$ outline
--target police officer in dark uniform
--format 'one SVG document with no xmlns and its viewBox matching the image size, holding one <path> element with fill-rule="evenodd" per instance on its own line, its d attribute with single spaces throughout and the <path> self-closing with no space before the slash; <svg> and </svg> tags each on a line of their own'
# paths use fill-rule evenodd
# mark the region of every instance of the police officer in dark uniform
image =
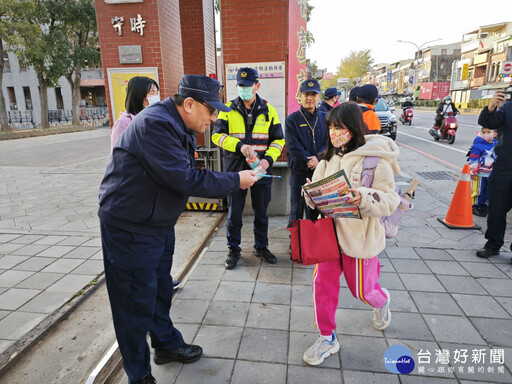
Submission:
<svg viewBox="0 0 512 384">
<path fill-rule="evenodd" d="M 324 99 L 319 107 L 318 106 L 319 111 L 323 112 L 326 114 L 335 106 L 333 105 L 337 105 L 339 96 L 336 87 L 330 87 L 325 90 L 324 95 Z"/>
<path fill-rule="evenodd" d="M 507 214 L 510 210 L 512 206 L 512 93 L 512 87 L 509 87 L 506 93 L 499 91 L 495 92 L 490 104 L 481 111 L 478 121 L 478 124 L 484 127 L 497 130 L 499 135 L 498 143 L 494 150 L 497 156 L 495 161 L 488 181 L 489 199 L 489 203 L 487 213 L 487 229 L 485 233 L 486 242 L 483 248 L 476 252 L 477 257 L 486 258 L 498 255 L 502 246 L 503 246 L 507 222 Z M 512 243 L 510 247 L 512 252 Z"/>
<path fill-rule="evenodd" d="M 275 108 L 257 94 L 261 84 L 259 80 L 258 73 L 255 69 L 245 67 L 237 70 L 237 85 L 239 96 L 227 104 L 232 112 L 227 113 L 221 112 L 218 117 L 212 138 L 212 142 L 223 149 L 223 163 L 225 171 L 239 171 L 243 169 L 250 169 L 245 156 L 248 152 L 255 152 L 259 161 L 259 167 L 271 176 L 271 167 L 281 153 L 285 142 L 281 125 Z M 253 254 L 268 263 L 273 264 L 277 262 L 277 258 L 268 250 L 268 221 L 267 208 L 271 198 L 271 188 L 272 178 L 262 177 L 251 189 L 252 207 L 255 215 L 254 222 L 254 233 L 255 241 Z M 234 269 L 241 255 L 241 238 L 242 218 L 247 192 L 241 191 L 228 197 L 227 243 L 229 250 L 225 265 L 226 269 Z"/>
<path fill-rule="evenodd" d="M 289 115 L 286 120 L 287 161 L 291 171 L 290 176 L 290 184 L 291 208 L 288 227 L 292 226 L 294 221 L 303 218 L 304 212 L 306 210 L 308 218 L 313 220 L 317 218 L 320 213 L 316 210 L 311 210 L 305 205 L 305 201 L 301 194 L 301 186 L 305 185 L 307 178 L 311 179 L 314 171 L 319 162 L 320 154 L 326 149 L 327 139 L 327 129 L 325 125 L 325 121 L 326 113 L 320 110 L 320 107 L 316 108 L 319 99 L 320 89 L 320 84 L 313 79 L 303 81 L 299 89 L 301 106 L 299 110 Z"/>
<path fill-rule="evenodd" d="M 173 291 L 170 273 L 175 241 L 174 227 L 190 196 L 220 198 L 249 187 L 257 180 L 254 172 L 222 173 L 196 169 L 193 164 L 196 143 L 194 132 L 203 133 L 216 119 L 216 110 L 230 110 L 219 100 L 220 83 L 206 76 L 185 75 L 181 81 L 177 95 L 147 107 L 134 118 L 115 146 L 100 187 L 99 202 L 99 213 L 106 281 L 112 312 L 114 326 L 125 370 L 130 383 L 154 383 L 150 365 L 150 350 L 145 338 L 149 331 L 152 346 L 155 350 L 154 363 L 161 364 L 173 361 L 189 363 L 199 359 L 202 354 L 201 346 L 186 344 L 180 332 L 174 327 L 169 315 Z"/>
</svg>

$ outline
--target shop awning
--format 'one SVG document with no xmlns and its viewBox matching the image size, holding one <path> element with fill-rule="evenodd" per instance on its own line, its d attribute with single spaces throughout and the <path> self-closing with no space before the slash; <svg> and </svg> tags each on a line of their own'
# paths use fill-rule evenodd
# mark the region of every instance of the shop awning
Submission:
<svg viewBox="0 0 512 384">
<path fill-rule="evenodd" d="M 498 89 L 502 88 L 504 89 L 510 86 L 510 83 L 506 82 L 502 82 L 504 83 L 500 83 L 488 84 L 484 85 L 478 88 L 480 90 L 494 89 Z"/>
</svg>

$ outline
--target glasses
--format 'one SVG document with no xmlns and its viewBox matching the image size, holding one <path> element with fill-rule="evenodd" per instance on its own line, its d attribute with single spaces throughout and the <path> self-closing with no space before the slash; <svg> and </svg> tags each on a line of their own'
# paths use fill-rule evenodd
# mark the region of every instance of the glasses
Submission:
<svg viewBox="0 0 512 384">
<path fill-rule="evenodd" d="M 203 101 L 197 100 L 196 100 L 198 103 L 206 107 L 211 115 L 213 115 L 217 116 L 218 112 L 216 108 L 213 107 L 207 103 Z"/>
</svg>

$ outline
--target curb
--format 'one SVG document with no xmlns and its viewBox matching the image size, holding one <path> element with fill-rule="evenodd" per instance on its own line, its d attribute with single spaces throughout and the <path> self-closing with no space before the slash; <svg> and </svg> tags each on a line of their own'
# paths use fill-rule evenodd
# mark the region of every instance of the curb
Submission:
<svg viewBox="0 0 512 384">
<path fill-rule="evenodd" d="M 65 133 L 79 132 L 98 129 L 102 127 L 87 125 L 81 125 L 79 126 L 72 126 L 52 127 L 44 129 L 40 128 L 35 129 L 13 130 L 4 132 L 0 130 L 0 140 L 7 140 L 34 137 L 44 136 Z"/>
<path fill-rule="evenodd" d="M 97 282 L 91 286 L 90 283 L 84 287 L 85 293 L 80 295 L 77 293 L 66 303 L 54 312 L 50 314 L 44 319 L 33 329 L 21 339 L 16 341 L 16 343 L 5 351 L 0 357 L 0 376 L 16 362 L 40 340 L 64 320 L 83 302 L 91 295 L 105 282 L 104 273 L 102 273 L 96 278 Z"/>
</svg>

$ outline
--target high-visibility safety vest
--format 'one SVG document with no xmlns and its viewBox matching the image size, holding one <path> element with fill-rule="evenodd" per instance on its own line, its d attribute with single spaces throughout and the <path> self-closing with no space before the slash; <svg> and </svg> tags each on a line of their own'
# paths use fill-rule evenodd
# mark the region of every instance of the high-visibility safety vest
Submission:
<svg viewBox="0 0 512 384">
<path fill-rule="evenodd" d="M 252 113 L 249 109 L 246 114 L 242 113 L 241 99 L 237 98 L 226 105 L 232 109 L 231 113 L 219 112 L 212 137 L 212 142 L 224 150 L 224 161 L 225 171 L 239 171 L 243 169 L 248 169 L 240 149 L 245 144 L 250 145 L 257 152 L 260 159 L 268 159 L 270 166 L 277 160 L 283 149 L 285 142 L 283 131 L 275 108 L 257 95 Z"/>
</svg>

